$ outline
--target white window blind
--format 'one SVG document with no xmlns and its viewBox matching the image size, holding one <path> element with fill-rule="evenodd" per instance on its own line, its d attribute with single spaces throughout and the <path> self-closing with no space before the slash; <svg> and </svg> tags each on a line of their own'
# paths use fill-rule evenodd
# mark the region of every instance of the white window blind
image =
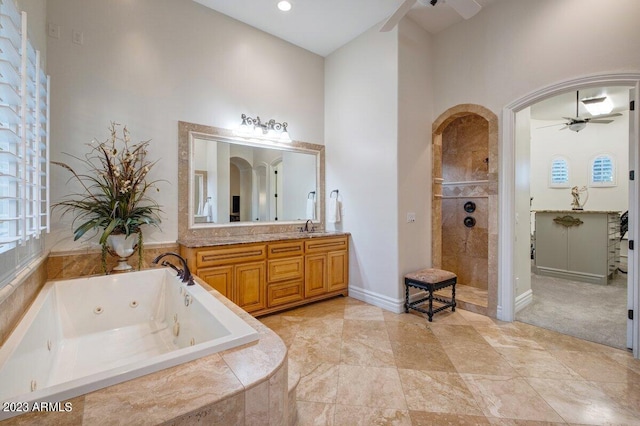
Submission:
<svg viewBox="0 0 640 426">
<path fill-rule="evenodd" d="M 568 163 L 566 159 L 559 157 L 557 157 L 552 160 L 550 182 L 551 186 L 557 186 L 564 187 L 568 186 L 569 180 L 569 172 Z"/>
<path fill-rule="evenodd" d="M 593 184 L 606 186 L 615 184 L 614 175 L 614 163 L 612 157 L 608 155 L 601 155 L 596 157 L 593 161 L 591 171 L 591 183 Z"/>
<path fill-rule="evenodd" d="M 49 231 L 49 104 L 50 82 L 40 65 L 40 54 L 27 38 L 27 17 L 25 12 L 19 12 L 13 0 L 0 0 L 0 257 L 15 249 L 18 244 L 25 245 L 29 240 L 36 239 L 44 232 Z M 22 263 L 17 253 L 15 262 L 9 262 L 17 267 Z M 2 257 L 2 265 L 9 261 Z M 30 254 L 32 249 L 22 250 Z"/>
</svg>

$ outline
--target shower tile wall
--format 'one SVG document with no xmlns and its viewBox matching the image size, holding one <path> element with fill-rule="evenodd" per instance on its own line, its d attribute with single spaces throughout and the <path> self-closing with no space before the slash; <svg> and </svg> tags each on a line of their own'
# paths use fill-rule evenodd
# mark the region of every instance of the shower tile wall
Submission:
<svg viewBox="0 0 640 426">
<path fill-rule="evenodd" d="M 442 137 L 443 190 L 442 211 L 442 267 L 457 274 L 459 283 L 483 289 L 488 289 L 488 197 L 489 193 L 488 172 L 488 122 L 480 116 L 470 115 L 455 120 L 444 130 Z M 464 204 L 469 201 L 476 203 L 476 210 L 470 214 L 465 211 Z M 468 228 L 463 224 L 466 216 L 472 216 L 476 222 L 474 227 Z"/>
</svg>

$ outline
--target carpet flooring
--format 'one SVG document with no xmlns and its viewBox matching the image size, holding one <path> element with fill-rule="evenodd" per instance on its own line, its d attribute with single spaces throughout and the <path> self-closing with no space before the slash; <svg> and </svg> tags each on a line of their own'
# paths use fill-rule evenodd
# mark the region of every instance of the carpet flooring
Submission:
<svg viewBox="0 0 640 426">
<path fill-rule="evenodd" d="M 522 322 L 590 341 L 621 349 L 626 349 L 627 305 L 627 274 L 618 273 L 609 285 L 605 286 L 536 275 L 532 273 L 532 303 L 516 314 L 516 320 Z"/>
</svg>

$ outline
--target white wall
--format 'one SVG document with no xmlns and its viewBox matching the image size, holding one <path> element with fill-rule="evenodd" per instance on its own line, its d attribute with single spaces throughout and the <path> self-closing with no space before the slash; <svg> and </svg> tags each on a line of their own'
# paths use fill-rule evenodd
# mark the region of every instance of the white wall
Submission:
<svg viewBox="0 0 640 426">
<path fill-rule="evenodd" d="M 398 296 L 398 163 L 397 143 L 398 137 L 398 29 L 384 33 L 378 31 L 379 26 L 375 26 L 362 35 L 325 58 L 325 94 L 326 196 L 334 189 L 338 189 L 343 207 L 343 221 L 334 228 L 351 232 L 350 275 L 350 295 L 384 306 L 396 304 Z"/>
<path fill-rule="evenodd" d="M 588 186 L 588 198 L 584 208 L 588 210 L 614 210 L 623 212 L 628 209 L 629 131 L 628 110 L 610 124 L 590 124 L 578 133 L 568 130 L 558 131 L 561 126 L 540 128 L 554 123 L 547 121 L 531 120 L 531 163 L 536 165 L 531 169 L 531 196 L 534 197 L 532 209 L 537 210 L 549 209 L 570 210 L 572 198 L 570 186 Z M 616 162 L 616 187 L 589 187 L 591 161 L 599 154 L 610 154 Z M 569 167 L 569 188 L 549 188 L 551 160 L 556 156 L 561 156 L 567 159 Z M 585 196 L 580 196 L 583 201 Z"/>
<path fill-rule="evenodd" d="M 398 297 L 402 298 L 404 294 L 402 276 L 409 272 L 431 266 L 431 211 L 432 189 L 432 154 L 431 125 L 434 119 L 432 104 L 433 90 L 431 80 L 433 61 L 431 36 L 411 20 L 405 19 L 400 22 L 398 41 L 399 48 L 398 65 L 399 80 L 398 85 L 398 198 L 399 264 Z M 416 212 L 416 223 L 407 223 L 407 212 Z"/>
<path fill-rule="evenodd" d="M 530 108 L 526 108 L 516 114 L 516 138 L 518 142 L 515 152 L 516 162 L 515 166 L 516 174 L 515 185 L 516 189 L 515 206 L 516 218 L 515 231 L 515 237 L 517 250 L 514 254 L 514 265 L 516 284 L 515 292 L 517 304 L 516 308 L 522 308 L 530 299 L 523 298 L 531 295 L 531 267 L 530 248 L 531 240 L 530 187 L 533 183 L 530 177 L 536 167 L 531 160 L 531 131 Z"/>
<path fill-rule="evenodd" d="M 640 14 L 640 2 L 636 0 L 545 0 L 525 1 L 499 0 L 482 10 L 471 19 L 434 35 L 435 60 L 434 73 L 434 110 L 437 115 L 451 107 L 463 103 L 473 103 L 485 106 L 500 116 L 501 108 L 533 91 L 564 80 L 607 72 L 637 72 L 640 68 L 640 26 L 637 21 Z"/>
<path fill-rule="evenodd" d="M 61 27 L 61 39 L 47 38 L 48 70 L 52 77 L 52 160 L 72 162 L 62 152 L 83 156 L 92 137 L 104 141 L 108 136 L 107 128 L 111 120 L 128 125 L 134 140 L 152 139 L 148 157 L 153 160 L 160 159 L 150 176 L 167 179 L 169 183 L 160 185 L 161 192 L 154 196 L 164 211 L 162 230 L 149 229 L 145 237 L 149 241 L 175 241 L 177 237 L 177 121 L 181 120 L 226 128 L 237 126 L 241 113 L 289 122 L 291 138 L 322 144 L 324 137 L 324 59 L 191 1 L 159 0 L 113 1 L 93 0 L 49 0 L 47 20 Z M 54 218 L 55 229 L 62 240 L 53 246 L 55 251 L 79 247 L 71 239 L 71 225 Z M 67 175 L 52 166 L 53 201 L 65 194 Z M 83 31 L 84 45 L 71 43 L 72 29 Z"/>
</svg>

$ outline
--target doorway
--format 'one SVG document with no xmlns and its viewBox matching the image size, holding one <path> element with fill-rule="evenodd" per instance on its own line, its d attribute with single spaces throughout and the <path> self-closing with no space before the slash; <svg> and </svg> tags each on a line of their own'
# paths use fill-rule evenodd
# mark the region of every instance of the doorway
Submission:
<svg viewBox="0 0 640 426">
<path fill-rule="evenodd" d="M 461 104 L 449 109 L 439 116 L 433 124 L 432 141 L 433 152 L 432 211 L 432 266 L 450 270 L 458 275 L 456 300 L 464 309 L 495 317 L 497 304 L 497 240 L 497 198 L 498 118 L 487 108 L 472 104 Z"/>
<path fill-rule="evenodd" d="M 521 189 L 516 196 L 516 212 L 521 223 L 516 224 L 517 253 L 516 270 L 516 320 L 583 339 L 621 349 L 627 348 L 627 279 L 622 238 L 620 230 L 621 215 L 629 209 L 628 175 L 629 165 L 629 86 L 610 86 L 605 87 L 590 87 L 567 91 L 532 105 L 516 114 L 516 155 L 519 164 L 529 163 L 529 167 L 519 166 L 516 175 Z M 586 108 L 599 107 L 593 116 Z M 583 123 L 581 118 L 596 117 Z M 529 192 L 523 191 L 528 182 Z"/>
<path fill-rule="evenodd" d="M 501 261 L 499 268 L 499 297 L 498 318 L 507 321 L 513 321 L 515 317 L 518 273 L 516 269 L 516 259 L 518 250 L 516 250 L 516 228 L 519 223 L 516 202 L 518 194 L 523 192 L 516 171 L 521 165 L 516 155 L 516 136 L 520 130 L 516 115 L 520 112 L 540 101 L 567 91 L 590 87 L 607 86 L 629 86 L 633 88 L 632 100 L 637 106 L 640 89 L 640 74 L 615 74 L 587 77 L 564 82 L 539 90 L 513 102 L 503 109 L 503 120 L 502 137 L 500 145 L 500 173 L 503 178 L 500 182 L 500 190 L 499 209 L 501 218 L 499 226 L 499 256 Z M 637 312 L 640 304 L 637 274 L 639 260 L 637 251 L 629 251 L 627 276 L 630 283 L 629 289 L 628 306 L 631 313 Z M 638 220 L 639 202 L 637 181 L 632 179 L 629 183 L 629 240 L 638 240 L 638 230 L 636 225 Z M 640 163 L 638 152 L 638 108 L 630 113 L 630 159 L 629 163 L 632 170 L 637 170 Z M 639 358 L 638 345 L 640 338 L 638 315 L 633 315 L 634 319 L 628 322 L 632 343 L 634 357 Z"/>
</svg>

